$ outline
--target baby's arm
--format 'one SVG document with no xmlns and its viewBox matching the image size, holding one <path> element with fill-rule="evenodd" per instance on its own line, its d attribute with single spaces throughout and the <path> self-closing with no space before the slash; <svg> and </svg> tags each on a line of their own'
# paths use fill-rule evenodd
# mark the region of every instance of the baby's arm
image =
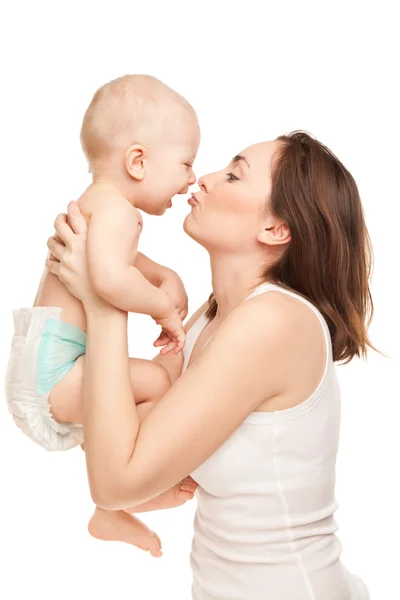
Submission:
<svg viewBox="0 0 400 600">
<path fill-rule="evenodd" d="M 159 287 L 168 274 L 169 269 L 155 262 L 140 252 L 138 252 L 135 263 L 136 268 L 143 274 L 150 283 L 157 287 Z"/>
<path fill-rule="evenodd" d="M 174 270 L 156 263 L 143 254 L 138 252 L 135 264 L 136 268 L 145 276 L 148 281 L 165 292 L 171 298 L 176 309 L 182 321 L 186 318 L 188 311 L 188 297 L 183 283 L 180 277 Z"/>
<path fill-rule="evenodd" d="M 113 203 L 99 201 L 89 220 L 87 238 L 87 251 L 89 272 L 93 286 L 98 294 L 111 304 L 125 311 L 147 314 L 155 318 L 162 319 L 172 314 L 175 310 L 173 303 L 166 293 L 151 284 L 133 264 L 136 258 L 139 229 L 141 225 L 140 213 L 125 200 L 117 199 Z"/>
</svg>

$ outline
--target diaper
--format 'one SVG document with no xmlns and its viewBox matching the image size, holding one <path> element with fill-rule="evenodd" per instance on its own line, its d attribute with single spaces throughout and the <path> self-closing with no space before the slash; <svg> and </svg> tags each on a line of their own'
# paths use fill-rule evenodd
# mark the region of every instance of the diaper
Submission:
<svg viewBox="0 0 400 600">
<path fill-rule="evenodd" d="M 11 350 L 6 376 L 5 389 L 8 408 L 17 426 L 33 441 L 49 451 L 68 450 L 83 443 L 83 425 L 71 423 L 57 423 L 51 414 L 48 400 L 52 389 L 72 367 L 79 356 L 84 355 L 86 348 L 86 334 L 78 328 L 60 320 L 62 309 L 53 307 L 32 307 L 13 311 L 14 325 L 14 334 L 12 339 Z"/>
</svg>

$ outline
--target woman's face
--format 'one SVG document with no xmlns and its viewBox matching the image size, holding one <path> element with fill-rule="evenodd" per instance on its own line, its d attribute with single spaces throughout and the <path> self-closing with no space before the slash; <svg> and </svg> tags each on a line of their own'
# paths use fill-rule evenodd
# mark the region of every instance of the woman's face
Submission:
<svg viewBox="0 0 400 600">
<path fill-rule="evenodd" d="M 257 238 L 265 222 L 265 210 L 271 189 L 271 170 L 273 158 L 280 142 L 274 141 L 261 143 L 248 147 L 233 158 L 227 167 L 222 170 L 201 177 L 198 181 L 200 191 L 194 193 L 189 201 L 192 208 L 184 223 L 184 229 L 187 234 L 211 252 L 215 250 L 226 252 L 251 252 L 258 244 Z"/>
</svg>

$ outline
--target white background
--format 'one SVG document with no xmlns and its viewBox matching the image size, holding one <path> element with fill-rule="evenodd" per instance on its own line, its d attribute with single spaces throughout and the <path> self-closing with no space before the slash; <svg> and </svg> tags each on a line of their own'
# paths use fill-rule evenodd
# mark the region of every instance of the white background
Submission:
<svg viewBox="0 0 400 600">
<path fill-rule="evenodd" d="M 400 599 L 398 554 L 400 497 L 398 492 L 400 419 L 399 395 L 398 226 L 399 98 L 394 90 L 399 71 L 395 60 L 397 28 L 394 13 L 395 2 L 204 2 L 89 2 L 13 2 L 0 10 L 2 76 L 1 109 L 1 271 L 4 284 L 1 299 L 1 377 L 4 373 L 12 331 L 11 309 L 33 303 L 55 215 L 90 182 L 78 140 L 82 116 L 95 90 L 106 81 L 126 73 L 150 73 L 160 78 L 190 100 L 199 114 L 203 140 L 195 167 L 199 175 L 222 167 L 245 146 L 299 128 L 309 130 L 332 149 L 352 172 L 358 182 L 375 251 L 373 290 L 376 310 L 371 332 L 372 341 L 391 358 L 371 353 L 367 363 L 357 361 L 339 369 L 343 399 L 343 418 L 337 487 L 339 532 L 345 565 L 366 580 L 374 600 Z M 191 575 L 188 562 L 195 500 L 176 511 L 147 514 L 143 519 L 160 534 L 165 554 L 160 561 L 131 547 L 92 540 L 85 530 L 92 508 L 85 477 L 84 455 L 80 450 L 51 454 L 32 444 L 13 424 L 3 402 L 0 408 L 1 511 L 0 516 L 1 573 L 0 598 L 81 599 L 190 598 Z M 178 197 L 164 218 L 146 217 L 140 250 L 179 271 L 187 287 L 193 311 L 209 296 L 210 276 L 206 252 L 184 235 L 180 226 L 188 210 L 185 197 Z M 130 332 L 131 353 L 150 358 L 156 330 L 148 318 L 132 317 Z"/>
</svg>

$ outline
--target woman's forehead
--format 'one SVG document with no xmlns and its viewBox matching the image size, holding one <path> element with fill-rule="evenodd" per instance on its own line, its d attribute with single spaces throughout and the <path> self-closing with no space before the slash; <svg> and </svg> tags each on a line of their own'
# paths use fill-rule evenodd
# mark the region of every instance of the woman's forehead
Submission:
<svg viewBox="0 0 400 600">
<path fill-rule="evenodd" d="M 279 143 L 276 139 L 271 141 L 267 141 L 254 144 L 248 147 L 240 153 L 246 156 L 251 157 L 256 160 L 263 160 L 267 159 L 271 157 L 278 147 Z"/>
<path fill-rule="evenodd" d="M 266 167 L 271 167 L 273 157 L 279 146 L 279 142 L 276 140 L 271 141 L 261 142 L 250 146 L 240 152 L 240 156 L 245 158 L 251 170 L 257 171 L 259 169 L 265 172 Z"/>
</svg>

